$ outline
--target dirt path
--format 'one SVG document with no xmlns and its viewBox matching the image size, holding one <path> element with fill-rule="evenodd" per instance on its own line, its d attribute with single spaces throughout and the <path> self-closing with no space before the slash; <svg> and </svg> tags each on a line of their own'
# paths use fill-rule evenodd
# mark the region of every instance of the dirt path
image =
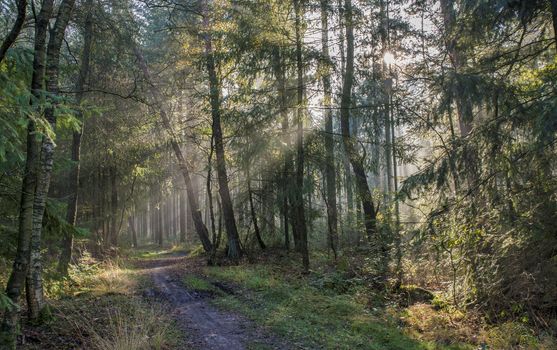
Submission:
<svg viewBox="0 0 557 350">
<path fill-rule="evenodd" d="M 183 260 L 184 256 L 171 256 L 166 258 L 142 262 L 143 267 L 151 277 L 154 284 L 154 291 L 148 291 L 149 296 L 153 296 L 170 306 L 179 327 L 185 333 L 188 344 L 192 349 L 223 350 L 264 349 L 287 349 L 291 348 L 286 343 L 238 314 L 217 309 L 209 303 L 209 297 L 186 289 L 180 281 L 181 276 L 184 272 L 177 268 Z"/>
</svg>

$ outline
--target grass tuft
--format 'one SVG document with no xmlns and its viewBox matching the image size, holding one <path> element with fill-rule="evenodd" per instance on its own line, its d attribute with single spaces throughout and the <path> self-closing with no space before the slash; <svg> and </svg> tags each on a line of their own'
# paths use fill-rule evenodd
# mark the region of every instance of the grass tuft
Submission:
<svg viewBox="0 0 557 350">
<path fill-rule="evenodd" d="M 172 336 L 171 330 L 168 321 L 165 317 L 166 313 L 163 309 L 152 306 L 147 306 L 140 302 L 137 302 L 126 305 L 126 311 L 118 307 L 112 312 L 108 320 L 108 326 L 101 332 L 92 331 L 92 340 L 93 348 L 97 350 L 122 350 L 163 349 L 167 348 L 172 344 L 169 340 Z"/>
<path fill-rule="evenodd" d="M 131 270 L 124 268 L 113 262 L 108 262 L 97 276 L 95 281 L 91 290 L 95 295 L 114 294 L 119 294 L 128 295 L 132 294 L 136 286 L 136 282 L 131 275 L 133 273 Z"/>
</svg>

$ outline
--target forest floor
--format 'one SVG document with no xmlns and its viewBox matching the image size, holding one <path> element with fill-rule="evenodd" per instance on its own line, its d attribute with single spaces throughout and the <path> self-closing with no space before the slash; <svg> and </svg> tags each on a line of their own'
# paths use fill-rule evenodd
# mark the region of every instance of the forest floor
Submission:
<svg viewBox="0 0 557 350">
<path fill-rule="evenodd" d="M 303 274 L 296 254 L 271 249 L 245 260 L 239 265 L 207 266 L 206 257 L 187 254 L 180 248 L 162 249 L 148 247 L 123 254 L 125 258 L 115 258 L 107 262 L 99 262 L 85 256 L 79 264 L 73 267 L 69 278 L 61 281 L 45 279 L 45 287 L 53 313 L 52 321 L 40 326 L 25 325 L 20 339 L 21 349 L 84 349 L 107 350 L 156 349 L 230 350 L 299 349 L 362 349 L 373 350 L 440 349 L 477 349 L 488 343 L 490 349 L 553 349 L 538 342 L 530 331 L 513 324 L 487 329 L 464 313 L 440 309 L 430 302 L 395 300 L 396 296 L 378 293 L 354 277 L 347 278 L 327 257 L 314 256 L 310 274 Z"/>
<path fill-rule="evenodd" d="M 149 284 L 143 284 L 143 296 L 165 304 L 170 307 L 178 328 L 185 337 L 184 345 L 192 349 L 393 349 L 472 349 L 471 345 L 461 344 L 454 334 L 446 335 L 452 339 L 442 339 L 440 343 L 415 339 L 402 331 L 403 325 L 397 315 L 388 312 L 381 306 L 382 300 L 375 300 L 376 305 L 364 305 L 352 294 L 332 288 L 323 274 L 316 272 L 309 276 L 304 275 L 291 255 L 272 251 L 252 258 L 250 263 L 246 261 L 238 266 L 207 266 L 205 257 L 187 256 L 184 252 L 161 251 L 146 251 L 135 258 L 134 267 L 150 277 Z"/>
<path fill-rule="evenodd" d="M 192 280 L 192 277 L 184 279 L 184 273 L 190 276 L 200 269 L 200 260 L 186 260 L 183 252 L 167 254 L 153 259 L 138 260 L 137 266 L 151 277 L 152 286 L 144 290 L 143 294 L 149 298 L 153 297 L 169 305 L 178 328 L 185 334 L 185 342 L 190 349 L 231 350 L 254 349 L 289 349 L 293 347 L 286 341 L 278 337 L 262 327 L 235 312 L 219 309 L 210 303 L 215 293 L 204 286 L 196 288 L 184 285 L 185 280 Z M 222 284 L 214 283 L 212 288 L 217 288 L 224 293 L 233 293 L 231 289 L 226 287 Z"/>
</svg>

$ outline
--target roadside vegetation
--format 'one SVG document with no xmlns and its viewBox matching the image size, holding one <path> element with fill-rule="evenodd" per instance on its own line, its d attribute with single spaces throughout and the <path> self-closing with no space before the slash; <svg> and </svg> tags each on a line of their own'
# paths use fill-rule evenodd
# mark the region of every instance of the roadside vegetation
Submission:
<svg viewBox="0 0 557 350">
<path fill-rule="evenodd" d="M 303 348 L 352 349 L 474 349 L 480 348 L 504 350 L 511 349 L 554 349 L 557 345 L 556 339 L 547 334 L 538 335 L 527 323 L 518 321 L 494 325 L 486 323 L 479 313 L 469 310 L 453 308 L 441 293 L 433 295 L 433 299 L 424 298 L 423 291 L 415 286 L 403 286 L 401 294 L 380 293 L 366 285 L 365 281 L 345 271 L 333 268 L 325 256 L 314 256 L 312 260 L 318 262 L 309 275 L 305 275 L 296 262 L 295 255 L 276 252 L 258 257 L 257 264 L 248 263 L 237 266 L 205 267 L 195 275 L 188 275 L 183 279 L 187 288 L 212 293 L 215 305 L 244 314 L 288 339 L 292 339 Z"/>
<path fill-rule="evenodd" d="M 33 350 L 46 349 L 74 349 L 78 348 L 98 350 L 159 350 L 179 348 L 183 335 L 178 332 L 167 306 L 152 298 L 146 298 L 141 294 L 145 289 L 152 288 L 151 280 L 132 265 L 132 260 L 125 256 L 100 262 L 85 253 L 76 265 L 70 265 L 68 276 L 63 278 L 57 277 L 45 281 L 45 294 L 49 299 L 50 315 L 42 324 L 34 327 L 24 327 L 20 337 L 21 348 Z"/>
</svg>

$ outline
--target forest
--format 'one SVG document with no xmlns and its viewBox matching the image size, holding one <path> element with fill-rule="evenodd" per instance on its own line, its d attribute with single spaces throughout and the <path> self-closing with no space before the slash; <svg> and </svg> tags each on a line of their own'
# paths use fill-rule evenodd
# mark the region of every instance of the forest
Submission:
<svg viewBox="0 0 557 350">
<path fill-rule="evenodd" d="M 201 349 L 233 350 L 248 349 L 557 349 L 557 0 L 0 0 L 0 349 L 91 349 L 98 350 Z"/>
</svg>

